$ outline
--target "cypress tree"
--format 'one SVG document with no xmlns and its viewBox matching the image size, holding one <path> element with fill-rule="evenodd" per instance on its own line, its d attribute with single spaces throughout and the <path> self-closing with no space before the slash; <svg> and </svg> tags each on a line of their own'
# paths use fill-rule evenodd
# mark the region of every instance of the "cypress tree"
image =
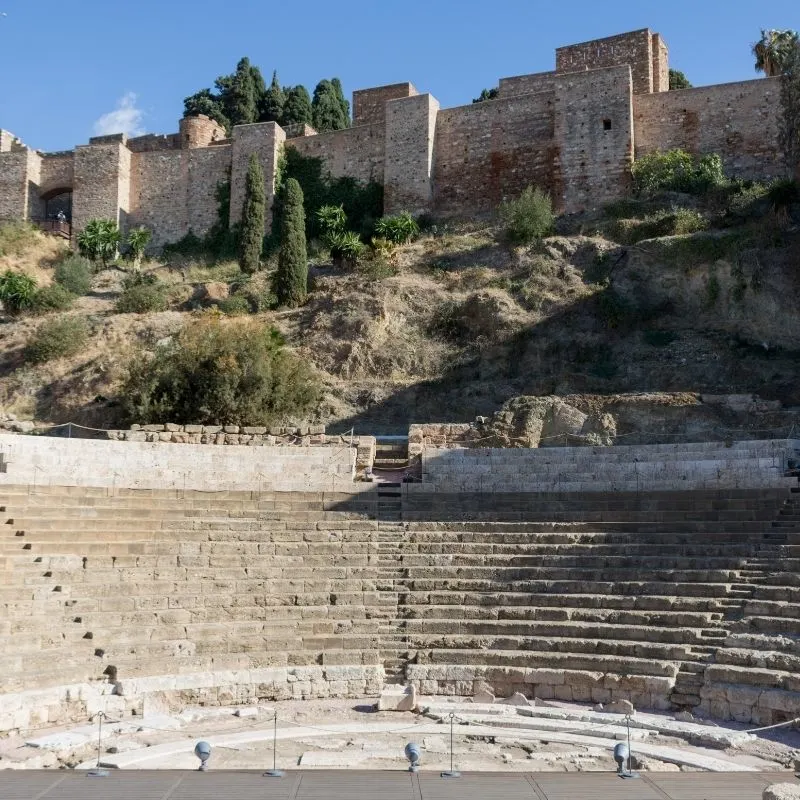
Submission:
<svg viewBox="0 0 800 800">
<path fill-rule="evenodd" d="M 259 269 L 264 233 L 266 200 L 264 186 L 264 176 L 259 160 L 255 154 L 251 154 L 246 181 L 241 230 L 239 262 L 242 272 L 249 274 L 255 273 Z"/>
<path fill-rule="evenodd" d="M 264 89 L 263 77 L 257 67 L 252 67 L 247 57 L 240 59 L 235 74 L 218 78 L 216 84 L 219 91 L 226 115 L 232 125 L 249 124 L 257 121 L 258 115 L 258 108 Z"/>
<path fill-rule="evenodd" d="M 315 89 L 312 103 L 314 127 L 320 132 L 338 130 L 349 127 L 349 103 L 344 97 L 341 84 L 337 77 L 332 80 L 321 80 Z"/>
<path fill-rule="evenodd" d="M 287 97 L 278 80 L 276 71 L 274 71 L 270 87 L 266 90 L 263 96 L 260 111 L 259 120 L 263 122 L 273 121 L 277 122 L 281 122 Z"/>
<path fill-rule="evenodd" d="M 275 292 L 280 305 L 295 307 L 303 303 L 307 295 L 308 269 L 305 229 L 304 197 L 300 185 L 296 179 L 290 177 L 286 182 L 281 229 L 281 238 L 277 273 L 275 277 Z"/>
<path fill-rule="evenodd" d="M 286 125 L 302 123 L 313 125 L 313 114 L 310 95 L 304 85 L 298 85 L 287 90 L 286 95 L 286 99 L 281 120 L 282 125 Z"/>
</svg>

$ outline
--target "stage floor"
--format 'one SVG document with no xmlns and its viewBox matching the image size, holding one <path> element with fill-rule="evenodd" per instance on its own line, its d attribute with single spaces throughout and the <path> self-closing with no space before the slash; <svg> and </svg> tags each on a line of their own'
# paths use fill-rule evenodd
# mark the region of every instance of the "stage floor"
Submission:
<svg viewBox="0 0 800 800">
<path fill-rule="evenodd" d="M 459 779 L 442 779 L 436 771 L 419 773 L 363 771 L 290 771 L 282 778 L 267 778 L 256 772 L 210 770 L 206 773 L 178 771 L 113 771 L 107 778 L 91 778 L 78 771 L 24 771 L 0 770 L 0 800 L 452 800 L 608 800 L 761 800 L 763 789 L 772 783 L 800 783 L 792 772 L 682 773 L 645 772 L 638 779 L 624 780 L 611 773 L 533 773 L 527 774 L 465 773 Z"/>
</svg>

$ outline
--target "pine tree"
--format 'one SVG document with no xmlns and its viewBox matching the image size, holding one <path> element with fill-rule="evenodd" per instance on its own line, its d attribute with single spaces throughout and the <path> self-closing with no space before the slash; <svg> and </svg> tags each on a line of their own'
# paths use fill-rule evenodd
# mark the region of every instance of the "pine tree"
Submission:
<svg viewBox="0 0 800 800">
<path fill-rule="evenodd" d="M 304 198 L 300 185 L 296 179 L 291 178 L 286 181 L 285 194 L 282 204 L 283 216 L 281 227 L 281 239 L 277 272 L 275 278 L 275 292 L 280 305 L 294 307 L 303 303 L 307 294 L 308 271 L 305 230 Z"/>
<path fill-rule="evenodd" d="M 263 78 L 258 68 L 251 65 L 249 59 L 245 57 L 239 61 L 236 71 L 233 75 L 223 76 L 217 79 L 216 84 L 225 113 L 232 126 L 256 122 L 258 118 L 258 107 L 265 90 Z"/>
<path fill-rule="evenodd" d="M 264 93 L 260 107 L 259 121 L 264 122 L 272 121 L 277 122 L 281 122 L 287 97 L 278 80 L 276 71 L 274 71 L 270 87 Z"/>
<path fill-rule="evenodd" d="M 303 123 L 313 126 L 313 112 L 311 99 L 307 90 L 302 84 L 291 88 L 286 91 L 286 99 L 281 120 L 282 125 L 298 124 Z"/>
<path fill-rule="evenodd" d="M 228 133 L 230 133 L 230 122 L 224 112 L 223 107 L 218 97 L 212 94 L 211 90 L 206 88 L 184 99 L 184 116 L 187 117 L 203 114 L 216 121 L 225 128 Z"/>
<path fill-rule="evenodd" d="M 240 245 L 239 264 L 242 271 L 247 274 L 254 274 L 259 269 L 264 233 L 266 203 L 264 185 L 264 176 L 261 165 L 256 155 L 251 154 L 245 188 L 245 196 L 242 219 Z"/>
<path fill-rule="evenodd" d="M 345 129 L 350 126 L 349 111 L 349 103 L 344 97 L 342 87 L 338 77 L 331 80 L 321 80 L 315 89 L 312 103 L 314 127 L 321 132 Z"/>
</svg>

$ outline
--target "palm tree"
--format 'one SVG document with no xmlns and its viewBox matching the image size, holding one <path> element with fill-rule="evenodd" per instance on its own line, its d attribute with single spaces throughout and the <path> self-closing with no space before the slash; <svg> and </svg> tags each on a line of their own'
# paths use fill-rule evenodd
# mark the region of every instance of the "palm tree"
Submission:
<svg viewBox="0 0 800 800">
<path fill-rule="evenodd" d="M 769 30 L 761 29 L 761 39 L 753 45 L 752 52 L 755 58 L 755 70 L 763 73 L 768 77 L 780 76 L 784 73 L 794 49 L 800 45 L 800 37 L 796 31 L 790 29 L 784 30 L 771 29 Z"/>
</svg>

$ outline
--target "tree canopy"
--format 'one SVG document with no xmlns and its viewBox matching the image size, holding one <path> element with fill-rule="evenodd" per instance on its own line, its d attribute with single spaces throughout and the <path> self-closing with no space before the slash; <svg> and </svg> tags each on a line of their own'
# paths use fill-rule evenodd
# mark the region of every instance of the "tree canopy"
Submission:
<svg viewBox="0 0 800 800">
<path fill-rule="evenodd" d="M 219 76 L 214 83 L 214 89 L 205 88 L 184 99 L 184 116 L 203 114 L 217 121 L 230 133 L 234 125 L 273 121 L 283 126 L 299 123 L 311 124 L 320 131 L 337 130 L 350 126 L 350 108 L 338 78 L 324 79 L 316 86 L 312 100 L 306 86 L 281 86 L 277 72 L 273 72 L 272 80 L 267 87 L 260 69 L 245 58 L 241 58 L 233 74 Z"/>
<path fill-rule="evenodd" d="M 694 87 L 682 71 L 674 69 L 669 69 L 669 90 L 676 90 L 692 88 Z"/>
<path fill-rule="evenodd" d="M 499 89 L 496 87 L 489 89 L 483 89 L 480 94 L 478 98 L 473 99 L 472 102 L 474 104 L 491 100 L 497 99 L 499 95 Z"/>
<path fill-rule="evenodd" d="M 797 31 L 790 29 L 783 30 L 773 29 L 761 29 L 761 39 L 752 46 L 752 52 L 755 59 L 755 71 L 763 72 L 767 77 L 775 77 L 784 74 L 800 41 L 800 37 Z"/>
</svg>

